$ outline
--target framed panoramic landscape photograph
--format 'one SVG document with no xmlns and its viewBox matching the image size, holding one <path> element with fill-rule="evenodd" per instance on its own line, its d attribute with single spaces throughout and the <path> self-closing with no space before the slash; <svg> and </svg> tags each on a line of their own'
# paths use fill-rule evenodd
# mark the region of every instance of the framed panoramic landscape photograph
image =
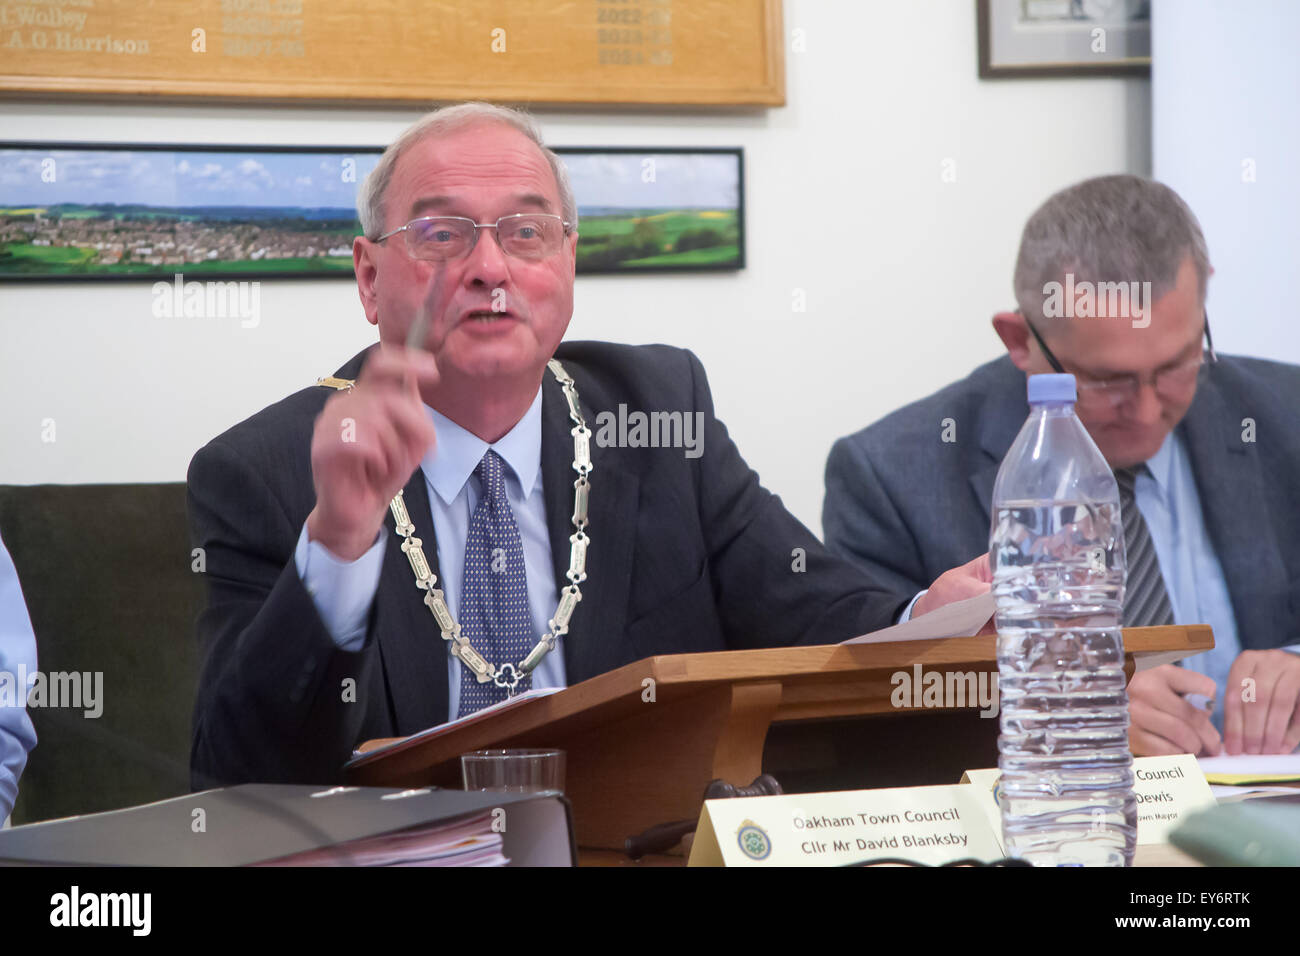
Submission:
<svg viewBox="0 0 1300 956">
<path fill-rule="evenodd" d="M 382 154 L 380 148 L 0 143 L 0 280 L 160 279 L 182 274 L 237 279 L 353 277 L 351 242 L 361 231 L 355 208 L 357 189 Z M 583 273 L 730 270 L 744 266 L 743 157 L 740 149 L 560 148 L 579 206 L 578 272 Z"/>
<path fill-rule="evenodd" d="M 578 273 L 733 270 L 745 267 L 743 151 L 739 148 L 683 149 L 647 148 L 576 149 L 556 148 L 568 170 L 579 209 Z"/>
<path fill-rule="evenodd" d="M 353 276 L 351 240 L 361 232 L 354 205 L 358 186 L 379 160 L 380 149 L 288 148 L 78 144 L 0 143 L 0 279 L 66 279 L 165 278 L 178 273 L 238 278 Z"/>
</svg>

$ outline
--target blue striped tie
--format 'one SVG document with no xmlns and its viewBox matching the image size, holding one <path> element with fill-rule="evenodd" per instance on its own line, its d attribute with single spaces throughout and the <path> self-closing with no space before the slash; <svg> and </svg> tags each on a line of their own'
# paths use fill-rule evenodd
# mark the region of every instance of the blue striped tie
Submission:
<svg viewBox="0 0 1300 956">
<path fill-rule="evenodd" d="M 1174 623 L 1173 613 L 1156 552 L 1148 528 L 1135 500 L 1135 484 L 1138 473 L 1149 473 L 1146 465 L 1142 464 L 1131 468 L 1114 471 L 1119 490 L 1127 561 L 1127 584 L 1121 624 L 1126 627 L 1169 625 Z"/>
<path fill-rule="evenodd" d="M 483 492 L 469 522 L 465 552 L 460 611 L 462 634 L 486 660 L 498 666 L 504 663 L 518 664 L 529 652 L 536 640 L 531 619 L 521 536 L 507 498 L 502 458 L 490 448 L 474 471 Z M 504 699 L 508 692 L 490 682 L 480 683 L 470 669 L 462 666 L 458 716 L 464 716 Z M 531 688 L 531 675 L 517 686 L 518 693 Z"/>
</svg>

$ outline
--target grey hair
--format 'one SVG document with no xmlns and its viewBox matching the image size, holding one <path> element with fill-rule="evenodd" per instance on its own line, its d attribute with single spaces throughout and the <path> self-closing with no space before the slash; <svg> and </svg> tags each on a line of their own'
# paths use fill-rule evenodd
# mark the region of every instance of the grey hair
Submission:
<svg viewBox="0 0 1300 956">
<path fill-rule="evenodd" d="M 504 124 L 522 133 L 538 146 L 551 168 L 557 183 L 563 218 L 576 230 L 578 223 L 577 205 L 565 166 L 558 156 L 543 144 L 540 130 L 534 119 L 523 111 L 482 102 L 468 102 L 442 108 L 429 113 L 402 132 L 385 150 L 376 166 L 364 180 L 357 194 L 357 208 L 364 235 L 373 240 L 384 232 L 385 214 L 385 195 L 398 160 L 408 148 L 425 138 L 446 135 L 477 124 L 490 123 Z"/>
<path fill-rule="evenodd" d="M 1197 275 L 1200 299 L 1204 303 L 1210 266 L 1206 243 L 1197 219 L 1183 199 L 1165 184 L 1131 175 L 1112 175 L 1089 179 L 1055 193 L 1034 212 L 1024 228 L 1014 273 L 1014 291 L 1021 313 L 1031 320 L 1044 321 L 1045 286 L 1072 273 L 1076 282 L 1117 282 L 1150 281 L 1153 300 L 1173 288 L 1180 266 L 1189 253 Z"/>
</svg>

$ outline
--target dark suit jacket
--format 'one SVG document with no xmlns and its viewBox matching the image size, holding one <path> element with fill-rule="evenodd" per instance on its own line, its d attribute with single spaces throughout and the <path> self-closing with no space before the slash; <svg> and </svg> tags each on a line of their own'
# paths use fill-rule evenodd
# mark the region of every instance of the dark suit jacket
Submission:
<svg viewBox="0 0 1300 956">
<path fill-rule="evenodd" d="M 908 599 L 943 572 L 988 551 L 993 484 L 1001 462 L 1027 417 L 1026 378 L 1006 356 L 978 368 L 966 378 L 834 444 L 827 463 L 823 522 L 826 544 Z M 1224 571 L 1243 649 L 1272 648 L 1297 641 L 1300 627 L 1300 367 L 1259 360 L 1220 355 L 1177 430 L 1189 453 L 1208 532 Z M 945 419 L 952 419 L 956 441 L 941 441 Z M 1243 441 L 1247 417 L 1255 423 L 1253 442 Z"/>
<path fill-rule="evenodd" d="M 333 390 L 311 386 L 275 404 L 216 438 L 196 454 L 187 476 L 193 543 L 205 550 L 210 600 L 197 625 L 205 659 L 194 715 L 191 781 L 196 788 L 244 781 L 334 783 L 353 748 L 365 739 L 411 734 L 448 720 L 447 652 L 387 516 L 388 545 L 363 649 L 354 653 L 336 649 L 295 569 L 292 552 L 314 501 L 309 452 L 314 420 Z M 593 440 L 587 580 L 562 646 L 570 684 L 651 655 L 832 642 L 892 624 L 902 603 L 847 562 L 833 556 L 760 484 L 715 416 L 702 365 L 691 353 L 667 347 L 574 342 L 561 345 L 556 356 L 575 379 L 588 426 L 597 431 L 596 415 L 605 410 L 703 412 L 703 456 L 688 459 L 681 448 L 602 448 Z M 541 460 L 548 526 L 557 587 L 566 584 L 573 499 L 571 424 L 561 390 L 548 371 L 543 383 Z M 437 574 L 434 531 L 423 474 L 417 469 L 404 489 L 407 508 Z M 339 369 L 339 377 L 356 379 L 366 352 Z M 342 701 L 343 679 L 356 679 L 356 703 Z M 795 548 L 806 554 L 806 570 L 796 571 Z"/>
</svg>

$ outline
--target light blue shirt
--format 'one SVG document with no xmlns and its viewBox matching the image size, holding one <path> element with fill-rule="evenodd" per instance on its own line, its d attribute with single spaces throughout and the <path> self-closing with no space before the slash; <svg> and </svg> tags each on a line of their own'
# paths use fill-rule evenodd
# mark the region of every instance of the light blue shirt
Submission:
<svg viewBox="0 0 1300 956">
<path fill-rule="evenodd" d="M 1208 624 L 1213 629 L 1215 648 L 1183 660 L 1185 668 L 1213 678 L 1218 689 L 1212 721 L 1218 731 L 1223 732 L 1225 689 L 1230 668 L 1242 649 L 1227 583 L 1207 529 L 1190 459 L 1181 440 L 1172 431 L 1156 454 L 1146 463 L 1151 474 L 1139 473 L 1135 484 L 1135 500 L 1150 532 L 1177 625 Z M 1300 651 L 1300 646 L 1285 649 Z"/>
<path fill-rule="evenodd" d="M 25 767 L 28 754 L 36 744 L 36 733 L 26 709 L 28 687 L 26 678 L 34 675 L 37 669 L 36 641 L 15 568 L 4 544 L 0 540 L 0 679 L 4 684 L 0 689 L 0 822 L 7 820 L 17 796 L 18 781 Z"/>
<path fill-rule="evenodd" d="M 546 519 L 541 466 L 541 388 L 530 406 L 511 431 L 491 445 L 426 405 L 438 439 L 421 464 L 433 519 L 441 586 L 451 615 L 458 620 L 468 522 L 482 494 L 474 470 L 490 447 L 506 462 L 505 477 L 507 496 L 521 535 L 534 639 L 539 641 L 555 611 L 557 591 Z M 295 550 L 295 566 L 331 637 L 341 649 L 356 651 L 364 645 L 367 619 L 379 582 L 388 529 L 382 529 L 373 547 L 354 562 L 341 561 L 318 542 L 308 541 L 305 524 Z M 533 673 L 533 688 L 567 687 L 562 637 Z M 459 708 L 461 663 L 448 653 L 449 713 L 454 716 Z M 429 636 L 446 655 L 446 645 L 432 616 L 428 616 Z M 418 594 L 413 574 L 409 581 L 414 599 Z"/>
</svg>

